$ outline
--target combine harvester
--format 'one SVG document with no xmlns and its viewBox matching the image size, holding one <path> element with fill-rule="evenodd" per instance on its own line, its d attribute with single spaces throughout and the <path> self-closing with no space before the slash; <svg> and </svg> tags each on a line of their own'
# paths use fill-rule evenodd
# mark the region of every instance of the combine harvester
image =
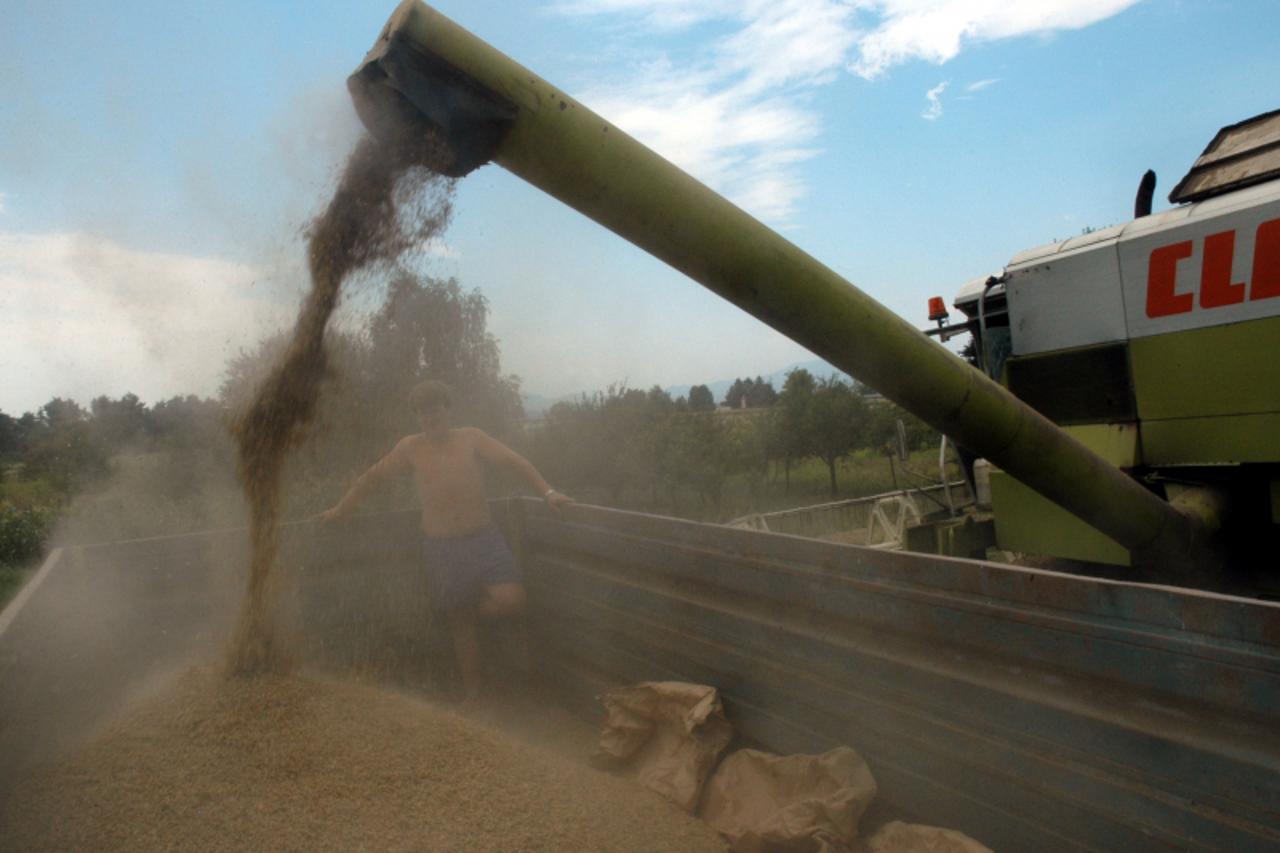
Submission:
<svg viewBox="0 0 1280 853">
<path fill-rule="evenodd" d="M 1273 577 L 1280 502 L 1280 382 L 1270 351 L 1280 331 L 1280 191 L 1274 176 L 1276 115 L 1224 130 L 1177 193 L 1193 203 L 1016 257 L 1004 273 L 961 293 L 965 322 L 932 333 L 976 332 L 984 369 L 978 371 L 791 244 L 551 85 L 420 2 L 402 3 L 349 83 L 360 117 L 375 135 L 408 125 L 445 138 L 457 177 L 493 161 L 618 233 L 918 415 L 989 466 L 994 519 L 947 520 L 907 538 L 922 550 L 969 552 L 987 538 L 1005 549 L 1069 558 L 1094 576 L 1001 564 L 944 553 L 888 551 L 585 506 L 555 514 L 528 498 L 499 502 L 495 510 L 525 570 L 538 672 L 569 706 L 593 710 L 595 693 L 608 686 L 663 678 L 718 686 L 729 716 L 746 739 L 777 753 L 815 752 L 846 743 L 866 757 L 879 786 L 880 815 L 955 827 L 999 850 L 1275 849 L 1280 846 L 1280 606 L 1252 595 Z M 189 600 L 194 589 L 224 589 L 229 554 L 244 553 L 242 531 L 58 550 L 0 621 L 0 767 L 32 762 L 30 726 L 58 727 L 32 711 L 53 694 L 68 708 L 110 707 L 123 684 L 139 684 L 173 661 L 174 636 L 220 631 L 210 605 Z M 281 561 L 299 578 L 298 606 L 315 664 L 340 667 L 396 657 L 417 662 L 434 648 L 416 612 L 415 513 L 363 517 L 339 533 L 298 525 L 284 530 Z M 149 590 L 145 597 L 98 602 L 100 631 L 70 640 L 54 636 L 37 618 L 42 597 L 54 611 L 90 575 Z"/>
<path fill-rule="evenodd" d="M 1008 270 L 1007 312 L 976 317 L 989 375 L 972 368 L 804 252 L 563 93 L 422 4 L 402 3 L 349 83 L 360 117 L 375 135 L 414 124 L 443 137 L 458 177 L 492 160 L 671 265 L 925 420 L 960 446 L 1000 468 L 993 484 L 1001 506 L 1019 507 L 1019 517 L 996 528 L 1021 550 L 1137 565 L 1145 577 L 1204 586 L 1229 584 L 1234 550 L 1251 559 L 1259 543 L 1275 544 L 1280 500 L 1280 380 L 1265 351 L 1280 327 L 1280 194 L 1275 183 L 1225 195 L 1017 258 Z M 1255 141 L 1280 136 L 1275 115 L 1217 141 L 1182 187 L 1195 198 L 1265 178 L 1276 154 Z M 1008 367 L 1008 384 L 1073 429 L 1067 431 L 998 382 Z M 1065 549 L 1051 536 L 1025 533 L 1039 519 L 1056 528 Z M 1227 381 L 1222 372 L 1247 361 L 1258 374 Z M 996 358 L 1000 318 L 1014 357 Z M 1252 289 L 1232 276 L 1250 261 L 1255 266 Z M 1192 268 L 1201 272 L 1198 306 Z M 1248 528 L 1248 535 L 1236 537 L 1230 523 Z M 1216 470 L 1232 462 L 1240 471 Z"/>
</svg>

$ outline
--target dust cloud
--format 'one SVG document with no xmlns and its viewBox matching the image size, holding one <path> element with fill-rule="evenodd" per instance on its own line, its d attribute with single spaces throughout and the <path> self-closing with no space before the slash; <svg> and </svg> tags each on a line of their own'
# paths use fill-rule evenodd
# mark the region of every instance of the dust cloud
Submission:
<svg viewBox="0 0 1280 853">
<path fill-rule="evenodd" d="M 135 474 L 98 490 L 69 525 L 79 540 L 113 541 L 112 549 L 68 548 L 42 597 L 54 609 L 22 621 L 0 647 L 0 674 L 8 670 L 22 686 L 0 701 L 0 749 L 21 758 L 0 772 L 0 850 L 209 848 L 634 849 L 723 850 L 715 831 L 633 785 L 515 741 L 491 728 L 401 693 L 296 669 L 310 650 L 288 628 L 287 568 L 279 558 L 287 537 L 288 463 L 314 436 L 336 360 L 328 327 L 345 287 L 432 242 L 451 218 L 453 183 L 430 170 L 437 146 L 421 136 L 394 140 L 363 138 L 352 152 L 333 197 L 307 233 L 311 286 L 276 360 L 232 423 L 233 445 L 210 447 L 200 470 L 162 461 L 138 461 Z M 118 543 L 176 502 L 184 519 L 235 523 L 247 511 L 247 528 Z M 340 583 L 319 593 L 335 623 L 358 601 L 346 569 Z M 225 469 L 233 468 L 244 498 L 232 502 Z M 109 710 L 93 701 L 106 694 L 115 697 Z M 45 650 L 24 661 L 20 650 Z M 50 696 L 63 705 L 50 714 Z M 142 494 L 162 482 L 161 494 Z"/>
<path fill-rule="evenodd" d="M 277 352 L 269 342 L 229 366 L 221 415 L 215 401 L 198 401 L 192 427 L 181 429 L 179 443 L 142 441 L 112 458 L 110 475 L 81 491 L 63 512 L 51 542 L 65 553 L 0 639 L 0 729 L 0 800 L 33 768 L 54 760 L 94 735 L 105 722 L 162 689 L 170 677 L 192 663 L 230 656 L 233 671 L 279 666 L 286 656 L 270 620 L 294 603 L 273 609 L 272 568 L 282 520 L 281 499 L 293 491 L 304 511 L 315 512 L 314 501 L 332 486 L 282 478 L 287 455 L 308 438 L 322 384 L 337 378 L 324 331 L 342 286 L 374 284 L 380 270 L 428 241 L 445 226 L 451 212 L 453 183 L 421 165 L 433 156 L 430 143 L 376 144 L 367 138 L 356 147 L 330 204 L 308 232 L 313 283 L 289 340 L 280 342 L 278 359 L 268 371 L 254 371 Z M 345 592 L 340 584 L 326 613 L 338 610 Z M 329 446 L 349 438 L 345 432 L 330 438 Z M 252 522 L 251 548 L 243 532 Z M 338 351 L 337 371 L 345 365 Z"/>
</svg>

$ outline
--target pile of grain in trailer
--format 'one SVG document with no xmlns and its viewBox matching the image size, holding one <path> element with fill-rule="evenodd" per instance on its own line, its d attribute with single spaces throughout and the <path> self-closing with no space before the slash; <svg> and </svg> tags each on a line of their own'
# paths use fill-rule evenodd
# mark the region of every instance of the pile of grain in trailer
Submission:
<svg viewBox="0 0 1280 853">
<path fill-rule="evenodd" d="M 212 671 L 192 670 L 170 690 L 108 729 L 94 742 L 20 786 L 0 810 L 0 850 L 151 849 L 172 848 L 242 850 L 310 849 L 557 850 L 724 850 L 714 830 L 655 795 L 626 782 L 523 743 L 435 705 L 401 694 L 347 681 L 308 676 L 265 675 L 227 679 Z"/>
</svg>

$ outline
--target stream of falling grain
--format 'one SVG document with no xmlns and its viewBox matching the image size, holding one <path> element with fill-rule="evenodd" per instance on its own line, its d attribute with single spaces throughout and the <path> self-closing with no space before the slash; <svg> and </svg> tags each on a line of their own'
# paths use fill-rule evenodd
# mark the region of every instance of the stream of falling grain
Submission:
<svg viewBox="0 0 1280 853">
<path fill-rule="evenodd" d="M 309 228 L 308 257 L 311 288 L 301 308 L 285 353 L 256 392 L 254 400 L 233 426 L 238 450 L 238 472 L 250 509 L 250 560 L 248 586 L 230 651 L 230 670 L 237 674 L 287 670 L 294 656 L 275 625 L 273 608 L 280 579 L 274 569 L 278 550 L 282 473 L 289 453 L 302 443 L 315 413 L 327 371 L 325 332 L 345 280 L 359 270 L 394 264 L 405 253 L 429 243 L 443 231 L 451 216 L 454 182 L 430 170 L 440 148 L 430 137 L 405 135 L 399 139 L 364 137 L 349 156 L 333 199 Z"/>
</svg>

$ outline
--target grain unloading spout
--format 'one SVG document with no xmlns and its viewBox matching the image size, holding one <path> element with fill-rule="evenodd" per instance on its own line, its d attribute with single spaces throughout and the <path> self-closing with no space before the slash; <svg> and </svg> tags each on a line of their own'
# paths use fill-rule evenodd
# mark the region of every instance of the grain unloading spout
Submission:
<svg viewBox="0 0 1280 853">
<path fill-rule="evenodd" d="M 493 158 L 499 142 L 515 122 L 517 107 L 494 91 L 475 82 L 463 72 L 429 52 L 416 48 L 409 34 L 414 31 L 415 15 L 429 11 L 416 2 L 404 2 L 397 8 L 359 68 L 349 78 L 348 85 L 361 120 L 374 135 L 383 138 L 426 127 L 447 150 L 439 169 L 451 177 L 461 177 Z"/>
<path fill-rule="evenodd" d="M 899 404 L 1132 551 L 1135 558 L 1190 573 L 1206 559 L 1201 526 L 1069 436 L 1044 417 L 788 241 L 542 79 L 417 0 L 407 0 L 396 9 L 373 49 L 348 82 L 361 118 L 376 136 L 405 123 L 443 137 L 449 149 L 447 173 L 463 175 L 490 159 L 659 258 Z"/>
</svg>

